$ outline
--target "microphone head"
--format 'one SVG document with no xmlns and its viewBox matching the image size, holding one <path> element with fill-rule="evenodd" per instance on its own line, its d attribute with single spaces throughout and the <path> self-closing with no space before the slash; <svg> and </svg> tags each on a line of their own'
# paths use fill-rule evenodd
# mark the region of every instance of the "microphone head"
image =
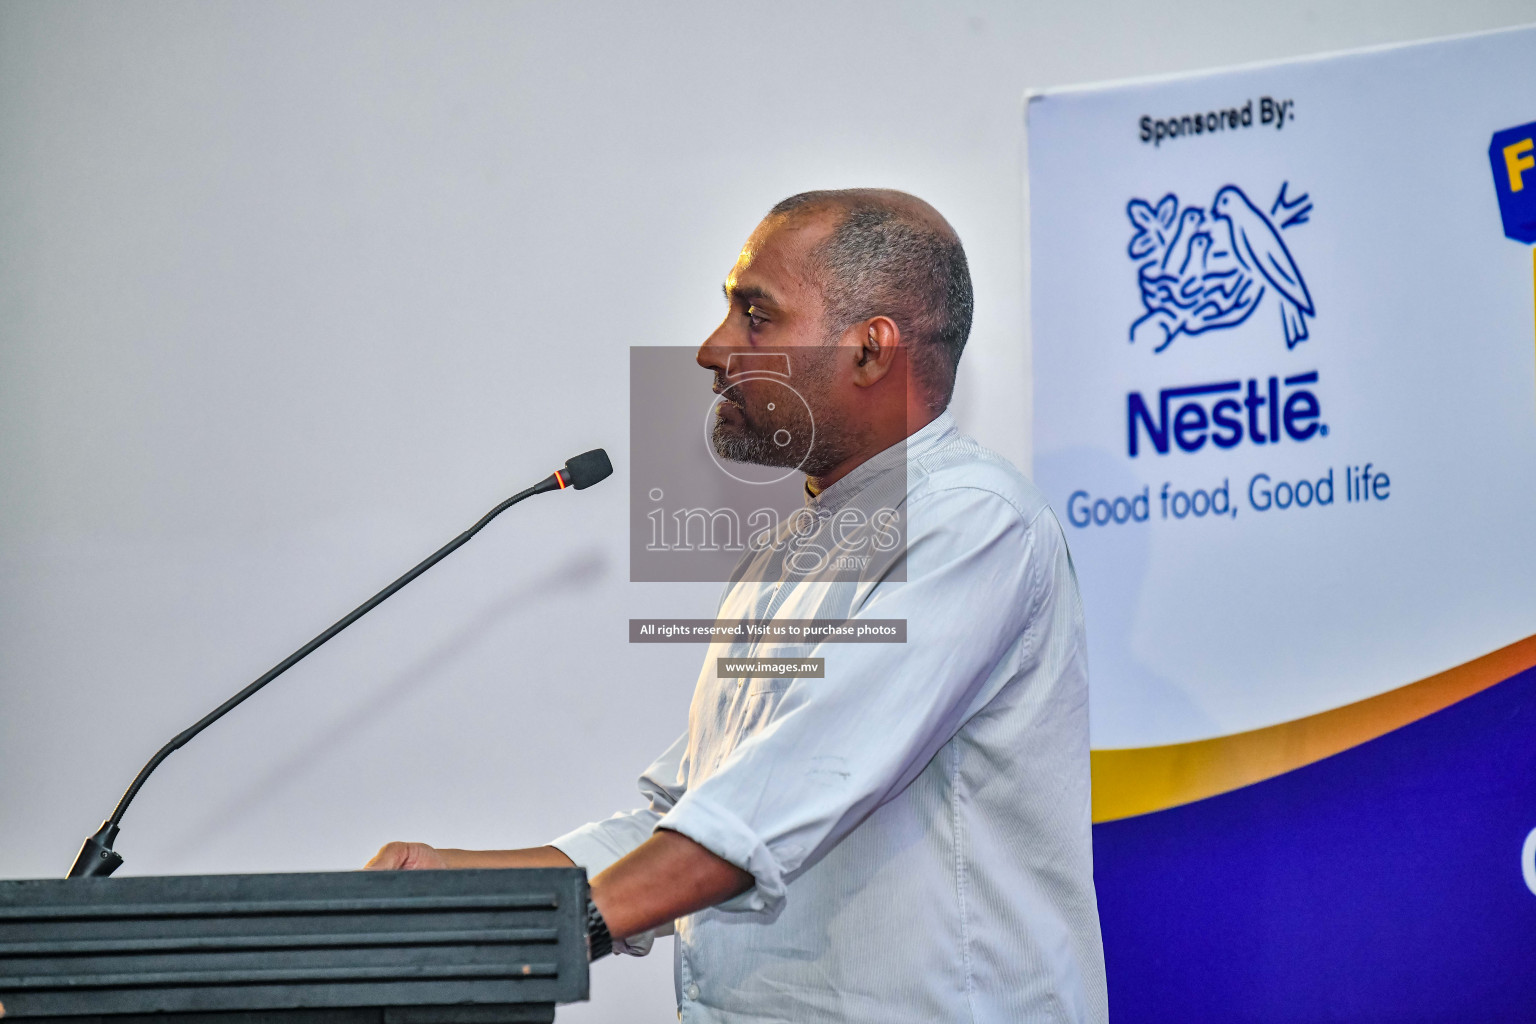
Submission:
<svg viewBox="0 0 1536 1024">
<path fill-rule="evenodd" d="M 571 486 L 576 489 L 584 489 L 605 479 L 612 474 L 613 468 L 608 456 L 603 449 L 594 449 L 569 459 L 564 467 Z"/>
</svg>

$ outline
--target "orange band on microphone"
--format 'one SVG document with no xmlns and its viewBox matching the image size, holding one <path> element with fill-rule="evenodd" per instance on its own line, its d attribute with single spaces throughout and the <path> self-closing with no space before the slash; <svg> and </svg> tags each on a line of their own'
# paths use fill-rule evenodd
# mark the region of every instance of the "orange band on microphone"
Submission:
<svg viewBox="0 0 1536 1024">
<path fill-rule="evenodd" d="M 567 483 L 565 479 L 563 470 L 557 470 L 554 475 L 560 489 L 564 489 L 567 487 Z"/>
</svg>

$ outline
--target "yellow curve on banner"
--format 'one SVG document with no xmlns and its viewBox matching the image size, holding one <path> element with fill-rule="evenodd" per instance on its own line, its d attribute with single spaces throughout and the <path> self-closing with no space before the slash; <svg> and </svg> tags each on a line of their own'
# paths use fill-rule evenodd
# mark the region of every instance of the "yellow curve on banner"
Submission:
<svg viewBox="0 0 1536 1024">
<path fill-rule="evenodd" d="M 1092 816 L 1095 823 L 1113 821 L 1181 805 L 1244 787 L 1321 760 L 1430 715 L 1536 665 L 1536 638 L 1536 634 L 1475 660 L 1383 694 L 1296 720 L 1242 733 L 1191 742 L 1154 747 L 1092 750 Z"/>
</svg>

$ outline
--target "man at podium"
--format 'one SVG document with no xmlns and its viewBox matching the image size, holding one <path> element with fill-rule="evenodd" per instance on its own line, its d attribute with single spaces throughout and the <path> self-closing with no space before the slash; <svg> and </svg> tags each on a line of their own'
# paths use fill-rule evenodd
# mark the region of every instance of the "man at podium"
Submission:
<svg viewBox="0 0 1536 1024">
<path fill-rule="evenodd" d="M 723 460 L 802 469 L 806 510 L 785 523 L 774 543 L 747 552 L 723 595 L 716 620 L 906 620 L 907 643 L 712 643 L 681 735 L 639 778 L 645 806 L 579 828 L 538 849 L 468 852 L 391 842 L 367 865 L 373 869 L 582 866 L 590 873 L 594 906 L 620 953 L 645 954 L 657 929 L 675 927 L 675 978 L 683 1021 L 1104 1022 L 1108 1009 L 1091 861 L 1086 649 L 1077 586 L 1060 526 L 1039 491 L 1010 464 L 959 432 L 947 408 L 973 313 L 971 278 L 959 238 L 932 206 L 901 192 L 864 189 L 800 194 L 780 202 L 752 233 L 725 282 L 728 315 L 697 353 L 722 395 L 712 441 Z M 733 354 L 785 351 L 800 402 L 771 401 L 769 384 L 737 377 Z M 905 542 L 861 563 L 801 557 L 820 540 L 872 540 L 895 511 Z M 721 661 L 772 656 L 824 658 L 820 677 L 728 676 Z"/>
</svg>

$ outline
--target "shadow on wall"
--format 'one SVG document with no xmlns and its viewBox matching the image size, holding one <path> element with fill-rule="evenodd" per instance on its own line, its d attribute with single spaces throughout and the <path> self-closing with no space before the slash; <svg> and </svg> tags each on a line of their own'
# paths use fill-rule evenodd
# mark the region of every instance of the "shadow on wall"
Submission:
<svg viewBox="0 0 1536 1024">
<path fill-rule="evenodd" d="M 360 704 L 212 809 L 188 827 L 182 837 L 168 846 L 182 856 L 195 856 L 228 829 L 251 815 L 256 809 L 313 772 L 316 765 L 416 693 L 422 686 L 436 678 L 456 659 L 491 635 L 513 611 L 556 594 L 587 589 L 605 576 L 609 568 L 607 556 L 599 549 L 573 555 L 547 572 L 508 591 L 485 606 L 467 622 L 401 671 L 366 703 Z"/>
</svg>

